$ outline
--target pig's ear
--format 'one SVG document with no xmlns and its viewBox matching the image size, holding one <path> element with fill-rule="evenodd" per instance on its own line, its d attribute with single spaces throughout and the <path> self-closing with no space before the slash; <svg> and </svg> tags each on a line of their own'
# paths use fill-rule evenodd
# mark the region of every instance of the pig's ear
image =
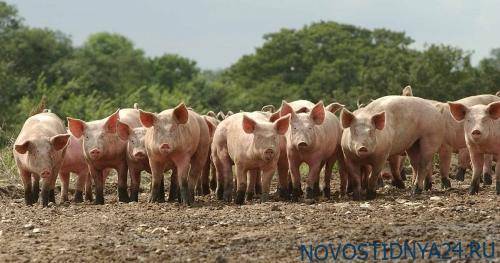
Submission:
<svg viewBox="0 0 500 263">
<path fill-rule="evenodd" d="M 274 122 L 281 117 L 281 115 L 280 111 L 279 111 L 272 113 L 269 119 L 270 122 Z"/>
<path fill-rule="evenodd" d="M 225 115 L 222 111 L 219 111 L 216 116 L 217 119 L 222 121 L 223 120 L 227 117 Z"/>
<path fill-rule="evenodd" d="M 157 121 L 157 118 L 155 113 L 147 112 L 148 111 L 139 110 L 139 115 L 141 123 L 144 127 L 149 128 L 153 126 L 154 126 Z"/>
<path fill-rule="evenodd" d="M 117 111 L 108 117 L 105 124 L 105 128 L 106 132 L 111 133 L 116 133 L 117 121 L 118 123 L 119 117 L 119 110 L 117 110 Z"/>
<path fill-rule="evenodd" d="M 495 92 L 497 93 L 494 95 L 499 96 L 500 96 L 500 91 L 497 91 L 499 92 Z"/>
<path fill-rule="evenodd" d="M 381 112 L 372 116 L 372 121 L 374 124 L 375 128 L 379 130 L 383 130 L 385 126 L 385 111 Z"/>
<path fill-rule="evenodd" d="M 355 118 L 354 114 L 345 108 L 343 108 L 340 115 L 342 127 L 344 129 L 346 129 L 350 127 Z"/>
<path fill-rule="evenodd" d="M 252 119 L 245 114 L 244 113 L 243 118 L 242 125 L 245 132 L 249 134 L 253 133 L 256 127 L 257 123 Z"/>
<path fill-rule="evenodd" d="M 292 119 L 296 117 L 296 114 L 291 106 L 284 100 L 282 102 L 280 113 L 281 116 L 286 116 L 284 115 L 290 114 Z"/>
<path fill-rule="evenodd" d="M 211 117 L 216 118 L 216 114 L 212 111 L 208 111 L 206 114 L 206 115 Z"/>
<path fill-rule="evenodd" d="M 320 101 L 311 109 L 310 116 L 313 121 L 316 125 L 320 125 L 324 122 L 325 116 L 325 109 L 322 101 Z"/>
<path fill-rule="evenodd" d="M 413 88 L 409 85 L 405 87 L 402 91 L 402 96 L 413 96 L 412 89 Z"/>
<path fill-rule="evenodd" d="M 327 111 L 329 111 L 334 114 L 339 110 L 343 108 L 346 105 L 343 105 L 339 103 L 332 103 L 325 107 L 326 112 Z"/>
<path fill-rule="evenodd" d="M 116 131 L 120 139 L 124 141 L 128 140 L 128 138 L 130 134 L 131 133 L 130 128 L 127 124 L 120 121 L 118 121 L 117 124 Z"/>
<path fill-rule="evenodd" d="M 214 133 L 216 128 L 214 124 L 206 117 L 205 116 L 203 117 L 208 127 L 210 137 L 212 137 Z"/>
<path fill-rule="evenodd" d="M 262 107 L 261 111 L 266 112 L 274 113 L 275 112 L 275 108 L 274 105 L 266 105 Z"/>
<path fill-rule="evenodd" d="M 178 124 L 183 124 L 187 123 L 189 117 L 189 113 L 187 108 L 185 104 L 183 102 L 176 107 L 174 108 L 173 113 Z"/>
<path fill-rule="evenodd" d="M 290 114 L 288 114 L 285 116 L 280 118 L 274 122 L 275 128 L 276 129 L 278 134 L 280 135 L 284 135 L 287 131 L 289 127 L 290 121 Z"/>
<path fill-rule="evenodd" d="M 76 138 L 80 138 L 84 134 L 86 127 L 87 126 L 85 122 L 81 120 L 72 118 L 71 117 L 67 117 L 68 125 L 68 127 L 70 131 Z"/>
<path fill-rule="evenodd" d="M 227 113 L 225 118 L 226 118 L 234 114 L 230 109 Z M 240 112 L 241 112 L 241 111 L 240 110 Z"/>
<path fill-rule="evenodd" d="M 468 112 L 468 108 L 464 105 L 460 103 L 450 102 L 448 102 L 448 103 L 450 110 L 451 113 L 454 119 L 459 122 L 463 120 L 464 119 L 467 112 Z"/>
<path fill-rule="evenodd" d="M 67 146 L 70 136 L 70 134 L 58 134 L 60 135 L 56 135 L 50 138 L 50 142 L 56 151 L 62 150 L 63 149 Z"/>
<path fill-rule="evenodd" d="M 496 102 L 490 103 L 487 107 L 487 111 L 489 115 L 490 115 L 492 119 L 496 120 L 496 119 L 500 118 L 500 101 L 498 101 Z"/>
<path fill-rule="evenodd" d="M 14 147 L 17 152 L 21 154 L 25 154 L 28 150 L 31 143 L 29 140 L 27 140 L 25 141 L 20 144 L 16 144 Z"/>
</svg>

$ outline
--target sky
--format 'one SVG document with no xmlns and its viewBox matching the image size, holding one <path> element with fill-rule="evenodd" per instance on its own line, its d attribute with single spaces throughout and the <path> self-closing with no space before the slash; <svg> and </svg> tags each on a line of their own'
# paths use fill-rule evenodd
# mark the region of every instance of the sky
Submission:
<svg viewBox="0 0 500 263">
<path fill-rule="evenodd" d="M 149 56 L 157 56 L 167 53 L 175 53 L 195 60 L 202 69 L 221 69 L 229 66 L 238 60 L 242 55 L 254 53 L 255 48 L 263 44 L 263 34 L 279 31 L 282 27 L 299 29 L 305 25 L 322 20 L 346 23 L 371 29 L 380 28 L 406 32 L 415 42 L 414 47 L 421 49 L 427 44 L 442 43 L 462 48 L 473 53 L 473 63 L 477 63 L 481 58 L 488 56 L 492 48 L 500 47 L 500 1 L 492 0 L 423 0 L 419 1 L 401 0 L 349 0 L 343 1 L 327 0 L 155 0 L 11 0 L 7 3 L 16 5 L 26 24 L 35 27 L 44 27 L 59 30 L 71 36 L 75 45 L 81 45 L 92 33 L 105 31 L 123 34 L 130 39 Z"/>
</svg>

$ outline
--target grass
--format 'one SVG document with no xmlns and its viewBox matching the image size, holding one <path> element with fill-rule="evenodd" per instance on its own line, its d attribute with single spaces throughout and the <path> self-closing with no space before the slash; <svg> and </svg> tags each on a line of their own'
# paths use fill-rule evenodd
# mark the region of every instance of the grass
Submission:
<svg viewBox="0 0 500 263">
<path fill-rule="evenodd" d="M 13 138 L 11 138 L 7 146 L 0 149 L 0 186 L 12 184 L 20 184 L 21 182 L 19 178 L 17 169 L 14 158 L 12 152 L 12 146 L 14 142 Z"/>
</svg>

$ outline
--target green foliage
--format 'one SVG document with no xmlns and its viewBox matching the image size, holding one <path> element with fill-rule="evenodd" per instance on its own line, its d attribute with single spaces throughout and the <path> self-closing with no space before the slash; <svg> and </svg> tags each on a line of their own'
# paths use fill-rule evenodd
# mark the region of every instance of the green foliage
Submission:
<svg viewBox="0 0 500 263">
<path fill-rule="evenodd" d="M 148 57 L 127 38 L 119 34 L 102 32 L 91 35 L 81 47 L 74 47 L 66 34 L 48 29 L 32 28 L 24 25 L 15 7 L 0 1 L 0 115 L 0 146 L 8 145 L 32 110 L 42 97 L 46 98 L 48 107 L 62 118 L 70 116 L 86 120 L 104 118 L 120 108 L 131 107 L 136 102 L 145 110 L 159 112 L 183 102 L 201 113 L 211 110 L 218 111 L 257 110 L 268 104 L 280 105 L 282 100 L 307 99 L 313 101 L 324 100 L 326 104 L 336 100 L 352 108 L 356 108 L 356 102 L 368 103 L 371 99 L 390 94 L 400 94 L 402 87 L 411 84 L 416 96 L 445 101 L 481 93 L 494 93 L 500 89 L 500 49 L 495 49 L 475 67 L 470 64 L 470 53 L 459 48 L 443 45 L 431 45 L 421 50 L 411 48 L 413 40 L 404 33 L 380 29 L 370 30 L 350 25 L 323 21 L 305 26 L 299 30 L 285 29 L 264 36 L 265 43 L 253 53 L 242 57 L 229 68 L 221 71 L 201 71 L 193 60 L 174 54 L 167 54 L 157 57 Z"/>
</svg>

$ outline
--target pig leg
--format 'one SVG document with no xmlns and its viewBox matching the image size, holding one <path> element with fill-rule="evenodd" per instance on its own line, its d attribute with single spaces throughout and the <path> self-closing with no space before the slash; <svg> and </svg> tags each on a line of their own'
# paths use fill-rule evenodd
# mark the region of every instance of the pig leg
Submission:
<svg viewBox="0 0 500 263">
<path fill-rule="evenodd" d="M 324 195 L 327 199 L 330 199 L 331 195 L 331 191 L 330 184 L 332 174 L 333 166 L 336 160 L 334 156 L 333 158 L 331 158 L 327 161 L 325 166 L 324 181 L 323 191 Z"/>
<path fill-rule="evenodd" d="M 406 170 L 404 166 L 406 158 L 406 155 L 402 155 L 400 156 L 399 157 L 399 162 L 400 172 L 400 176 L 403 181 L 406 181 Z"/>
<path fill-rule="evenodd" d="M 446 189 L 451 187 L 451 183 L 449 179 L 449 174 L 451 163 L 452 154 L 452 150 L 450 147 L 446 146 L 442 146 L 439 151 L 439 163 L 441 178 L 441 183 L 442 189 Z"/>
<path fill-rule="evenodd" d="M 128 168 L 126 163 L 124 163 L 120 165 L 121 166 L 117 169 L 118 177 L 118 186 L 117 188 L 118 192 L 118 196 L 119 202 L 123 202 L 128 203 L 130 200 L 128 193 L 127 186 L 127 184 Z"/>
<path fill-rule="evenodd" d="M 307 182 L 308 186 L 306 188 L 306 199 L 314 199 L 316 196 L 314 188 L 315 188 L 315 185 L 319 183 L 319 173 L 322 167 L 322 166 L 321 162 L 311 162 L 309 165 L 309 170 Z"/>
<path fill-rule="evenodd" d="M 48 204 L 50 201 L 51 180 L 51 179 L 52 178 L 42 178 L 42 187 L 41 192 L 42 202 L 42 206 L 44 207 L 48 206 Z"/>
<path fill-rule="evenodd" d="M 411 156 L 414 160 L 414 164 L 416 164 L 416 180 L 414 184 L 414 189 L 413 193 L 417 194 L 421 193 L 423 188 L 425 179 L 431 177 L 432 169 L 432 162 L 434 153 L 439 150 L 439 144 L 431 137 L 424 137 L 419 140 L 407 151 Z"/>
<path fill-rule="evenodd" d="M 242 165 L 238 164 L 235 165 L 236 170 L 237 182 L 237 188 L 235 200 L 235 204 L 236 204 L 240 205 L 244 203 L 246 186 L 246 179 L 247 171 Z"/>
<path fill-rule="evenodd" d="M 32 180 L 31 173 L 25 170 L 19 169 L 19 173 L 23 182 L 24 188 L 24 189 L 25 204 L 28 206 L 32 205 L 34 202 L 33 198 L 32 185 Z"/>
<path fill-rule="evenodd" d="M 292 185 L 292 201 L 296 202 L 300 196 L 302 196 L 303 193 L 301 188 L 300 167 L 300 162 L 293 157 L 289 154 L 289 168 L 291 173 Z"/>
<path fill-rule="evenodd" d="M 279 197 L 285 200 L 289 200 L 290 198 L 290 194 L 291 188 L 289 188 L 289 175 L 288 160 L 285 154 L 281 153 L 278 162 L 278 183 L 277 192 Z"/>
<path fill-rule="evenodd" d="M 404 181 L 403 181 L 401 177 L 400 172 L 401 171 L 399 166 L 400 164 L 400 155 L 395 155 L 388 158 L 392 176 L 392 185 L 395 186 L 400 189 L 404 189 L 405 187 Z"/>
<path fill-rule="evenodd" d="M 68 197 L 68 193 L 70 174 L 68 173 L 60 173 L 59 175 L 61 182 L 61 202 L 65 202 L 69 200 Z"/>
<path fill-rule="evenodd" d="M 177 170 L 178 183 L 180 190 L 181 202 L 189 207 L 193 201 L 191 197 L 191 186 L 194 191 L 194 185 L 196 182 L 196 177 L 191 175 L 189 169 L 189 156 L 182 156 L 175 159 L 174 162 L 176 166 Z M 192 180 L 193 185 L 190 184 Z M 193 169 L 193 167 L 190 168 Z"/>
<path fill-rule="evenodd" d="M 262 187 L 261 202 L 267 202 L 269 199 L 270 187 L 272 178 L 276 169 L 276 167 L 270 167 L 263 170 L 262 181 Z"/>
<path fill-rule="evenodd" d="M 129 166 L 129 174 L 131 179 L 130 196 L 130 201 L 132 202 L 136 202 L 140 201 L 138 199 L 140 184 L 140 179 L 141 171 L 138 169 L 134 167 L 135 168 L 130 168 Z"/>
<path fill-rule="evenodd" d="M 40 190 L 40 178 L 38 175 L 34 174 L 32 174 L 33 179 L 32 186 L 32 202 L 34 203 L 38 202 Z"/>
<path fill-rule="evenodd" d="M 261 173 L 259 172 L 255 178 L 256 178 L 255 183 L 255 191 L 256 195 L 261 195 L 262 193 L 262 182 Z"/>
<path fill-rule="evenodd" d="M 210 161 L 210 175 L 211 173 L 210 182 L 210 189 L 215 192 L 217 187 L 217 175 L 215 166 L 213 162 L 214 161 Z"/>
<path fill-rule="evenodd" d="M 102 170 L 98 170 L 94 168 L 90 168 L 90 173 L 95 185 L 95 198 L 96 196 L 94 203 L 97 205 L 103 205 L 104 203 L 104 182 L 105 182 Z"/>
<path fill-rule="evenodd" d="M 471 195 L 476 194 L 479 192 L 480 180 L 482 171 L 482 167 L 484 162 L 484 154 L 476 152 L 470 152 L 470 155 L 472 163 L 473 177 L 470 186 L 469 192 Z"/>
<path fill-rule="evenodd" d="M 149 202 L 152 203 L 163 203 L 165 200 L 165 196 L 164 191 L 163 189 L 163 193 L 161 193 L 162 186 L 160 186 L 164 183 L 163 180 L 163 175 L 165 168 L 165 163 L 150 160 L 152 176 L 151 192 Z M 174 173 L 173 172 L 171 178 L 175 177 L 174 176 Z M 173 183 L 171 181 L 171 188 Z M 170 195 L 169 198 L 170 200 Z M 164 189 L 164 185 L 163 188 Z"/>
<path fill-rule="evenodd" d="M 380 177 L 380 173 L 385 164 L 387 157 L 383 157 L 383 159 L 377 160 L 374 161 L 376 162 L 372 165 L 372 169 L 368 179 L 368 186 L 366 192 L 366 197 L 369 201 L 376 198 L 376 191 L 378 183 Z"/>
<path fill-rule="evenodd" d="M 484 157 L 483 174 L 483 179 L 484 185 L 491 185 L 492 183 L 492 173 L 493 175 L 492 167 L 493 155 L 487 154 Z"/>
<path fill-rule="evenodd" d="M 202 174 L 200 180 L 198 180 L 197 189 L 197 194 L 200 195 L 206 195 L 210 193 L 209 183 L 210 179 L 210 173 L 211 163 L 210 158 L 207 158 L 207 160 L 203 167 Z"/>
<path fill-rule="evenodd" d="M 49 198 L 49 202 L 56 203 L 55 200 L 55 186 L 57 178 L 57 174 L 59 173 L 58 171 L 53 173 L 53 176 L 50 177 L 50 183 Z M 58 170 L 57 168 L 56 170 Z"/>
<path fill-rule="evenodd" d="M 77 203 L 83 202 L 83 190 L 84 190 L 87 178 L 85 173 L 81 173 L 77 175 L 76 187 L 74 196 L 73 200 L 76 204 Z"/>
<path fill-rule="evenodd" d="M 252 201 L 255 193 L 255 188 L 257 179 L 261 179 L 256 177 L 260 176 L 258 175 L 260 174 L 260 170 L 249 170 L 247 176 L 247 181 L 246 196 L 246 200 L 250 202 Z"/>
<path fill-rule="evenodd" d="M 500 154 L 496 156 L 496 164 L 495 168 L 496 182 L 496 194 L 499 195 L 500 195 Z"/>
<path fill-rule="evenodd" d="M 345 158 L 345 162 L 349 177 L 349 186 L 351 187 L 353 194 L 353 200 L 357 201 L 361 200 L 362 185 L 361 181 L 362 179 L 361 166 L 357 164 L 355 164 L 351 161 Z"/>
<path fill-rule="evenodd" d="M 90 201 L 92 201 L 93 198 L 92 193 L 92 178 L 90 174 L 91 173 L 83 173 L 79 176 L 85 178 L 85 200 Z"/>
<path fill-rule="evenodd" d="M 169 191 L 168 202 L 175 202 L 176 200 L 180 203 L 181 201 L 179 193 L 179 186 L 177 173 L 177 169 L 173 168 L 171 172 L 171 178 Z M 163 176 L 161 177 L 162 183 L 160 183 L 160 192 L 163 191 L 163 194 L 160 194 L 164 196 L 164 189 L 164 184 L 163 180 L 164 180 Z"/>
<path fill-rule="evenodd" d="M 464 181 L 465 177 L 465 173 L 467 169 L 467 168 L 470 164 L 470 157 L 467 148 L 463 148 L 459 150 L 458 165 L 459 166 L 455 179 L 459 181 Z"/>
<path fill-rule="evenodd" d="M 218 154 L 222 155 L 220 157 L 216 155 L 214 159 L 217 175 L 218 184 L 217 185 L 217 198 L 226 202 L 231 202 L 232 198 L 233 184 L 232 177 L 232 167 L 230 158 L 226 151 L 222 151 Z"/>
</svg>

